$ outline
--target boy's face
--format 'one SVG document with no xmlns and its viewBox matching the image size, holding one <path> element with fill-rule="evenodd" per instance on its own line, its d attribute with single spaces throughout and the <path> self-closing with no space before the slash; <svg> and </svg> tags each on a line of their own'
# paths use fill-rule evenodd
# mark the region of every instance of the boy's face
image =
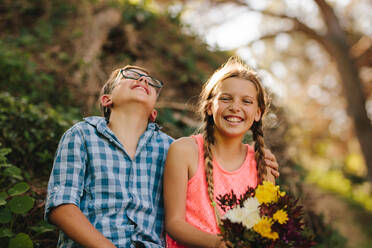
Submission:
<svg viewBox="0 0 372 248">
<path fill-rule="evenodd" d="M 138 102 L 143 104 L 148 110 L 150 114 L 153 109 L 155 105 L 158 93 L 160 88 L 154 86 L 155 83 L 159 83 L 155 79 L 151 77 L 145 72 L 138 69 L 127 69 L 118 73 L 121 75 L 118 75 L 116 84 L 109 97 L 115 107 L 119 106 L 122 104 L 128 103 L 128 101 L 133 102 Z"/>
</svg>

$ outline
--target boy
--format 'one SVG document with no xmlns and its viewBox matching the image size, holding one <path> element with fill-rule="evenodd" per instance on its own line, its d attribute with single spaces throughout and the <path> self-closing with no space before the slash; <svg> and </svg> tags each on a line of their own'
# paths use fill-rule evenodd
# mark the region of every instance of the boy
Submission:
<svg viewBox="0 0 372 248">
<path fill-rule="evenodd" d="M 89 117 L 71 127 L 63 136 L 58 147 L 48 186 L 48 192 L 45 210 L 45 218 L 58 226 L 61 230 L 57 247 L 97 247 L 101 248 L 110 247 L 165 247 L 163 232 L 164 212 L 162 194 L 162 179 L 165 159 L 170 145 L 173 139 L 159 130 L 159 126 L 153 122 L 156 117 L 155 103 L 160 90 L 163 86 L 162 82 L 152 77 L 145 69 L 135 66 L 126 66 L 113 72 L 101 91 L 100 102 L 104 117 Z M 273 155 L 268 151 L 267 158 L 272 161 L 267 164 L 274 169 L 271 174 L 278 176 L 278 166 Z"/>
<path fill-rule="evenodd" d="M 164 164 L 169 146 L 173 139 L 159 130 L 157 124 L 150 122 L 157 116 L 154 107 L 159 92 L 162 86 L 162 82 L 152 77 L 145 69 L 134 66 L 128 66 L 113 72 L 101 91 L 100 103 L 105 117 L 88 117 L 68 130 L 61 139 L 56 155 L 48 186 L 48 193 L 45 214 L 46 219 L 60 227 L 61 231 L 57 247 L 164 247 L 163 228 L 164 214 L 162 196 L 162 179 Z"/>
</svg>

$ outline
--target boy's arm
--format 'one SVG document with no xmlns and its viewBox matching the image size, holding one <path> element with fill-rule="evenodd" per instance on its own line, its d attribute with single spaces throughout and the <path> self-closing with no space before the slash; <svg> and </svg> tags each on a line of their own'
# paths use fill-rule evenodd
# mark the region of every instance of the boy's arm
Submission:
<svg viewBox="0 0 372 248">
<path fill-rule="evenodd" d="M 266 165 L 266 171 L 265 180 L 266 180 L 273 182 L 275 185 L 275 179 L 279 177 L 279 166 L 276 160 L 276 158 L 274 154 L 268 149 L 264 149 L 264 157 Z"/>
<path fill-rule="evenodd" d="M 63 232 L 76 242 L 84 247 L 95 248 L 115 248 L 115 246 L 96 229 L 89 221 L 76 205 L 72 204 L 63 204 L 51 210 L 49 217 L 49 221 L 57 226 L 63 230 Z"/>
<path fill-rule="evenodd" d="M 84 181 L 86 170 L 87 156 L 87 152 L 82 132 L 79 127 L 74 126 L 65 133 L 61 139 L 57 150 L 48 186 L 48 193 L 45 208 L 45 219 L 56 225 L 67 235 L 72 239 L 86 247 L 115 247 L 92 225 L 79 208 L 81 199 L 83 195 L 85 186 Z"/>
<path fill-rule="evenodd" d="M 202 231 L 193 226 L 185 221 L 187 184 L 188 180 L 188 165 L 190 161 L 189 157 L 193 157 L 193 149 L 189 149 L 196 141 L 187 138 L 183 138 L 172 143 L 168 152 L 164 174 L 164 189 L 165 227 L 167 232 L 171 238 L 180 243 L 192 247 L 224 247 L 220 237 Z"/>
</svg>

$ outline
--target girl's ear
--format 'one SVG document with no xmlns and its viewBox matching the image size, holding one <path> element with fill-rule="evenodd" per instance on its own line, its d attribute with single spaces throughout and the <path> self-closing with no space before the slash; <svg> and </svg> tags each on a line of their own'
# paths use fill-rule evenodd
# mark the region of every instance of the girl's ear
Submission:
<svg viewBox="0 0 372 248">
<path fill-rule="evenodd" d="M 151 113 L 149 118 L 150 122 L 155 122 L 157 115 L 157 110 L 155 109 L 153 109 Z"/>
<path fill-rule="evenodd" d="M 207 111 L 207 115 L 212 116 L 213 114 L 211 104 L 210 102 L 206 107 Z"/>
<path fill-rule="evenodd" d="M 258 107 L 254 120 L 257 122 L 261 119 L 261 111 Z"/>
<path fill-rule="evenodd" d="M 110 99 L 110 95 L 106 94 L 105 94 L 103 95 L 102 95 L 100 100 L 103 107 L 107 107 L 111 105 L 112 105 L 112 102 L 113 104 L 111 97 Z"/>
</svg>

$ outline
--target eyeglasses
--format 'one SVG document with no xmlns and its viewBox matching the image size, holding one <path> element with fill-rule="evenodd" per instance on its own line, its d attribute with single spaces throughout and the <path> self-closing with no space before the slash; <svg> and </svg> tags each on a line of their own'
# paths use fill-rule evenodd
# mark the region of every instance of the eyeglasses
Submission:
<svg viewBox="0 0 372 248">
<path fill-rule="evenodd" d="M 123 78 L 131 79 L 136 80 L 140 79 L 142 77 L 147 77 L 148 79 L 148 84 L 155 88 L 155 89 L 158 93 L 163 86 L 163 82 L 157 79 L 145 74 L 140 73 L 136 71 L 129 69 L 121 69 L 120 72 Z"/>
</svg>

